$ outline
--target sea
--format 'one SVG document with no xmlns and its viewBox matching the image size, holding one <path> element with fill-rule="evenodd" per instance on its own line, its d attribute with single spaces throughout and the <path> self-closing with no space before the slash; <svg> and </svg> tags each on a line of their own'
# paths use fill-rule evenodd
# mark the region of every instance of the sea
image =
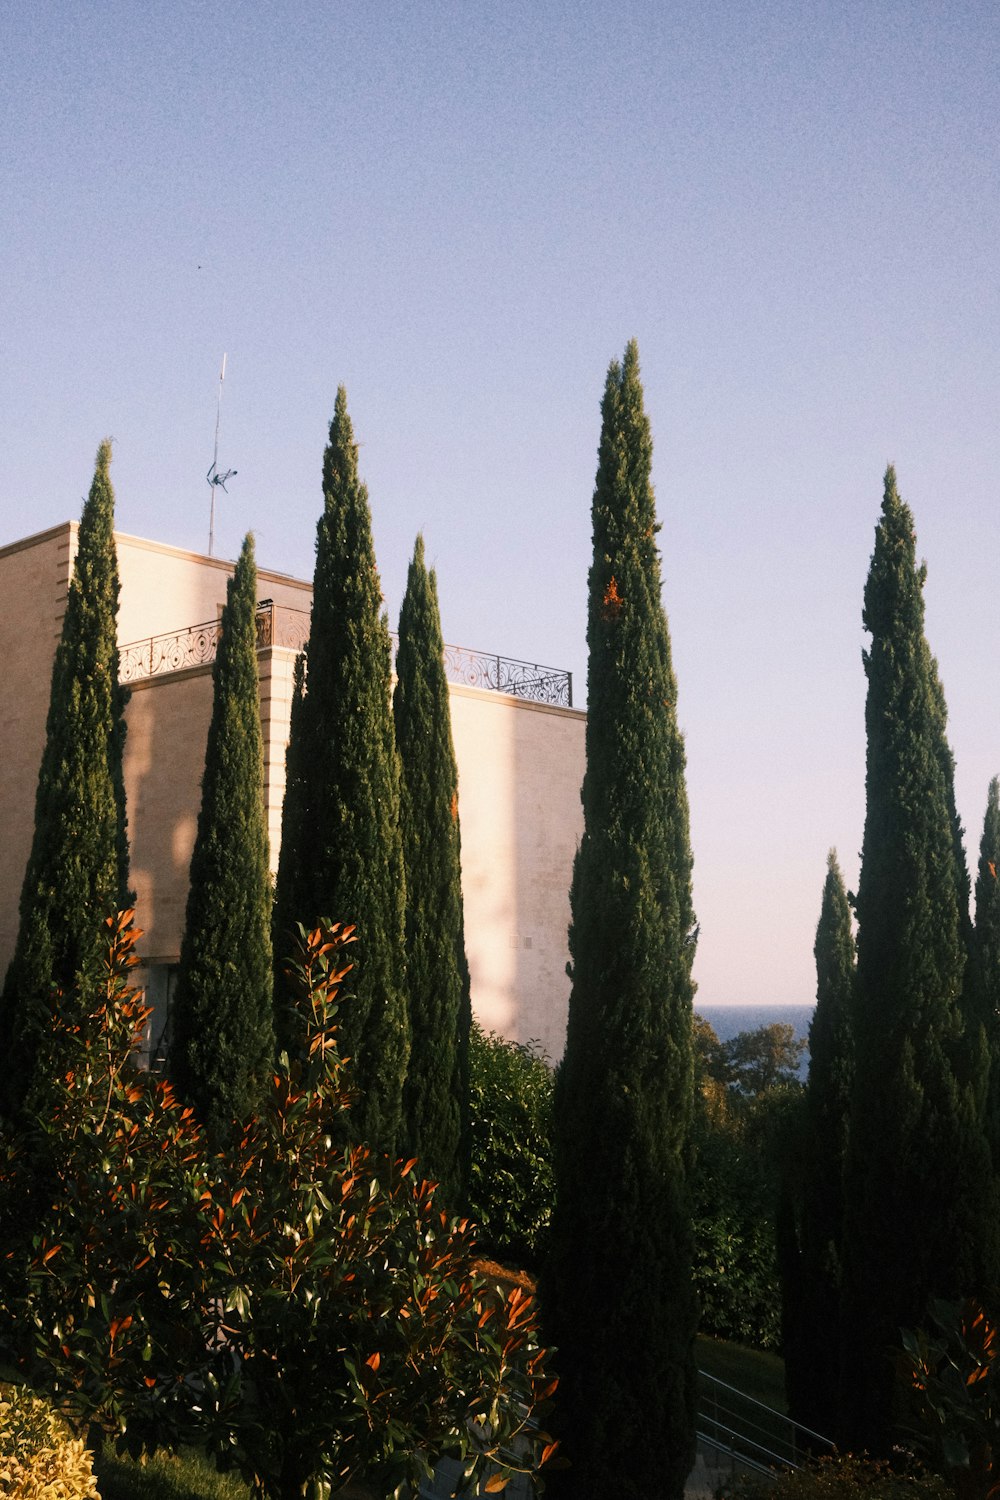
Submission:
<svg viewBox="0 0 1000 1500">
<path fill-rule="evenodd" d="M 732 1040 L 739 1033 L 778 1023 L 791 1025 L 797 1038 L 808 1041 L 808 1029 L 815 1007 L 810 1005 L 762 1005 L 738 1004 L 701 1006 L 696 1003 L 694 1008 L 697 1014 L 710 1024 L 721 1042 Z M 808 1045 L 800 1063 L 799 1075 L 804 1082 L 808 1072 Z"/>
</svg>

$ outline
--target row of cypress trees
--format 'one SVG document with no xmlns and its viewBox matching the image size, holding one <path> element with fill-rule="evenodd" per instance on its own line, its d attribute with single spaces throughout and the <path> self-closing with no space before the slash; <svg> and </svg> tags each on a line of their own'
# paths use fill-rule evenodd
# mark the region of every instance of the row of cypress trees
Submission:
<svg viewBox="0 0 1000 1500">
<path fill-rule="evenodd" d="M 310 640 L 295 681 L 275 907 L 276 952 L 281 958 L 294 923 L 333 917 L 358 928 L 353 993 L 340 1015 L 341 1038 L 360 1091 L 352 1113 L 359 1136 L 386 1149 L 411 1149 L 444 1187 L 447 1201 L 458 1202 L 463 1188 L 468 1128 L 468 1045 L 471 1009 L 461 893 L 458 787 L 435 575 L 426 569 L 423 539 L 418 536 L 400 615 L 395 692 L 391 687 L 391 648 L 373 547 L 367 489 L 359 477 L 356 446 L 343 387 L 339 388 L 323 468 L 324 509 L 319 522 Z M 279 1041 L 289 1041 L 283 1017 L 278 1016 Z"/>
<path fill-rule="evenodd" d="M 970 884 L 955 803 L 953 758 L 947 742 L 944 692 L 924 634 L 924 566 L 916 564 L 914 523 L 889 467 L 864 601 L 864 623 L 872 638 L 866 654 L 867 805 L 854 939 L 847 892 L 831 854 L 816 942 L 817 1004 L 811 1027 L 805 1146 L 795 1230 L 785 1254 L 786 1362 L 791 1410 L 800 1421 L 853 1447 L 887 1454 L 897 1436 L 902 1413 L 893 1357 L 902 1329 L 923 1323 L 932 1297 L 994 1296 L 1000 1283 L 997 1195 L 998 1006 L 1000 1002 L 1000 807 L 996 780 L 990 788 L 976 887 L 975 926 L 969 915 Z"/>
<path fill-rule="evenodd" d="M 898 1415 L 890 1354 L 902 1325 L 920 1323 L 930 1296 L 995 1291 L 998 1279 L 996 1171 L 1000 1155 L 1000 891 L 1000 793 L 992 783 L 978 871 L 973 927 L 940 678 L 924 637 L 923 568 L 916 565 L 913 521 L 889 469 L 865 597 L 868 757 L 866 818 L 854 944 L 848 894 L 831 855 L 816 943 L 818 985 L 807 1108 L 807 1165 L 786 1262 L 790 1388 L 799 1417 L 857 1446 L 886 1450 Z M 583 790 L 584 832 L 572 879 L 570 1025 L 555 1101 L 556 1202 L 543 1305 L 560 1372 L 558 1427 L 574 1466 L 560 1486 L 574 1496 L 680 1494 L 693 1452 L 695 1320 L 686 1175 L 692 1084 L 693 909 L 684 758 L 657 549 L 649 432 L 634 341 L 607 374 L 593 509 L 594 553 L 589 582 L 587 767 Z M 458 883 L 457 779 L 448 735 L 435 586 L 418 539 L 401 620 L 398 688 L 391 702 L 389 644 L 353 430 L 339 390 L 326 453 L 310 644 L 296 675 L 275 926 L 279 952 L 292 921 L 334 916 L 360 926 L 355 999 L 342 1019 L 361 1085 L 356 1128 L 384 1147 L 412 1146 L 445 1181 L 460 1181 L 463 1131 L 460 1109 L 434 1115 L 430 1100 L 462 1094 L 469 1006 Z M 24 1067 L 41 1048 L 50 987 L 85 974 L 97 956 L 84 924 L 62 924 L 66 891 L 78 892 L 88 914 L 126 892 L 121 707 L 114 643 L 115 572 L 107 444 L 101 447 L 53 679 L 53 700 L 15 958 L 4 990 L 0 1024 Z M 259 731 L 233 711 L 255 682 L 253 549 L 248 542 L 229 590 L 195 863 L 178 1022 L 179 1075 L 186 1090 L 214 1089 L 220 1125 L 236 1096 L 223 1098 L 217 1020 L 222 986 L 260 995 L 211 948 L 243 944 L 268 969 L 267 894 L 258 836 L 247 856 L 235 856 L 232 832 L 253 810 L 239 803 L 230 758 L 259 775 Z M 266 1003 L 257 1000 L 264 1042 L 229 1055 L 230 1072 L 288 1037 Z M 89 834 L 59 844 L 60 825 L 92 801 L 101 814 L 88 865 Z M 211 924 L 210 907 L 223 898 L 255 927 L 253 943 Z M 447 1028 L 448 1046 L 423 1048 L 432 1023 Z M 103 673 L 100 692 L 81 685 Z"/>
<path fill-rule="evenodd" d="M 282 854 L 273 927 L 280 955 L 289 941 L 291 922 L 335 915 L 359 927 L 356 994 L 342 1011 L 343 1030 L 360 1088 L 353 1127 L 377 1145 L 415 1150 L 456 1202 L 464 1181 L 470 1003 L 462 917 L 457 785 L 435 580 L 418 537 L 400 623 L 400 653 L 393 719 L 388 626 L 381 609 L 366 491 L 357 476 L 357 452 L 341 388 L 324 461 L 324 509 L 319 525 L 313 618 L 306 662 L 297 664 Z M 79 528 L 77 556 L 53 672 L 45 749 L 39 774 L 34 837 L 23 886 L 17 944 L 0 999 L 0 1038 L 6 1045 L 3 1112 L 11 1116 L 45 1081 L 53 990 L 78 989 L 86 1004 L 87 978 L 100 967 L 99 913 L 130 902 L 122 761 L 127 693 L 119 686 L 116 628 L 118 581 L 109 444 L 104 442 Z M 214 693 L 174 1010 L 170 1067 L 175 1083 L 217 1136 L 252 1106 L 278 1042 L 290 1041 L 272 954 L 272 897 L 264 806 L 255 620 L 257 581 L 252 537 L 247 537 L 228 587 L 213 675 Z M 419 1070 L 403 1096 L 412 1036 Z M 414 958 L 407 976 L 404 955 L 407 935 Z"/>
<path fill-rule="evenodd" d="M 681 1493 L 693 1452 L 695 1309 L 685 1168 L 692 1089 L 692 965 L 695 935 L 683 748 L 656 544 L 650 437 L 634 341 L 607 373 L 593 510 L 594 558 L 588 586 L 589 700 L 583 836 L 572 879 L 570 1032 L 557 1090 L 554 1250 L 545 1285 L 545 1316 L 560 1351 L 559 1425 L 573 1464 L 568 1482 L 573 1495 Z M 357 472 L 357 449 L 341 388 L 326 449 L 310 641 L 296 672 L 274 929 L 279 955 L 292 922 L 331 916 L 359 925 L 355 998 L 343 1011 L 343 1029 L 361 1087 L 354 1120 L 358 1131 L 386 1149 L 405 1143 L 446 1183 L 461 1182 L 466 1135 L 460 1101 L 466 1097 L 469 996 L 458 872 L 457 774 L 450 739 L 435 583 L 418 540 L 401 615 L 397 688 L 391 705 L 389 639 L 376 572 L 367 496 Z M 98 959 L 94 913 L 124 897 L 127 875 L 121 764 L 124 731 L 115 639 L 117 582 L 107 444 L 80 528 L 80 554 L 53 682 L 53 702 L 17 950 L 0 1017 L 37 1081 L 45 1075 L 42 1037 L 54 980 L 73 978 Z M 249 539 L 230 584 L 214 672 L 215 695 L 178 993 L 174 1068 L 181 1087 L 218 1133 L 252 1095 L 257 1069 L 290 1037 L 284 1014 L 268 1005 L 268 906 L 254 631 L 255 567 Z M 85 817 L 93 797 L 69 751 L 78 739 L 88 775 L 100 766 L 106 816 L 75 920 L 80 936 L 62 932 L 75 852 L 58 838 L 61 807 Z M 75 612 L 88 598 L 90 529 L 100 530 L 103 606 L 87 660 L 77 659 Z M 78 678 L 104 684 L 89 740 L 74 717 Z M 45 940 L 63 957 L 38 956 L 29 989 L 27 959 Z M 59 751 L 70 766 L 60 777 L 49 763 Z"/>
</svg>

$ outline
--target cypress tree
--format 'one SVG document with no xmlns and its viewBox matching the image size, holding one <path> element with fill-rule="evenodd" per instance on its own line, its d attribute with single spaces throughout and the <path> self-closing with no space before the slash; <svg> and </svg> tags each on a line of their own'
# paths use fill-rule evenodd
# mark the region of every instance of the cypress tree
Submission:
<svg viewBox="0 0 1000 1500">
<path fill-rule="evenodd" d="M 814 950 L 817 975 L 817 1000 L 809 1031 L 810 1064 L 805 1099 L 804 1158 L 800 1197 L 797 1262 L 791 1286 L 785 1285 L 786 1302 L 794 1302 L 794 1310 L 786 1309 L 786 1375 L 790 1413 L 794 1419 L 822 1435 L 832 1432 L 837 1420 L 839 1350 L 835 1332 L 838 1323 L 842 1253 L 843 1185 L 854 1064 L 852 1020 L 855 952 L 849 905 L 835 851 L 830 851 Z"/>
<path fill-rule="evenodd" d="M 198 828 L 191 861 L 186 921 L 176 989 L 171 1071 L 181 1096 L 188 1100 L 214 1136 L 221 1137 L 234 1119 L 244 1118 L 257 1103 L 273 1054 L 270 871 L 263 791 L 263 748 L 260 715 L 255 622 L 257 583 L 253 538 L 248 534 L 228 587 L 213 674 L 213 712 L 209 726 Z"/>
<path fill-rule="evenodd" d="M 420 1156 L 423 1170 L 441 1181 L 447 1202 L 457 1203 L 462 1189 L 462 1146 L 468 1135 L 468 1058 L 471 1017 L 469 975 L 464 943 L 458 786 L 435 574 L 426 570 L 423 537 L 418 535 L 399 620 L 396 685 L 392 702 L 401 770 L 401 817 L 406 890 L 406 944 L 411 1053 L 404 1095 L 406 1147 Z"/>
<path fill-rule="evenodd" d="M 1000 781 L 995 777 L 990 781 L 975 888 L 975 920 L 970 968 L 970 1021 L 982 1027 L 989 1059 L 987 1092 L 984 1107 L 984 1123 L 995 1172 L 1000 1172 Z"/>
<path fill-rule="evenodd" d="M 277 952 L 286 952 L 291 920 L 311 925 L 323 917 L 357 926 L 352 993 L 339 1015 L 341 1044 L 352 1059 L 359 1095 L 351 1113 L 353 1131 L 371 1144 L 391 1150 L 398 1136 L 410 1041 L 404 982 L 404 879 L 399 813 L 399 770 L 391 708 L 391 649 L 374 554 L 367 489 L 358 477 L 357 452 L 343 387 L 339 388 L 323 465 L 324 511 L 319 521 L 310 636 L 306 653 L 305 692 L 296 715 L 297 744 L 287 752 L 296 779 L 282 819 L 295 848 L 295 862 L 282 861 L 279 870 Z"/>
<path fill-rule="evenodd" d="M 995 1232 L 985 1212 L 990 1169 L 962 1027 L 962 992 L 965 961 L 950 754 L 944 755 L 944 698 L 923 632 L 925 567 L 916 565 L 913 517 L 897 493 L 895 474 L 889 467 L 864 602 L 864 623 L 873 638 L 864 659 L 867 678 L 867 807 L 857 908 L 857 999 L 855 1009 L 855 1076 L 846 1167 L 841 1370 L 841 1436 L 852 1445 L 886 1453 L 892 1444 L 896 1407 L 892 1358 L 902 1327 L 921 1324 L 930 1298 L 983 1292 L 984 1268 L 994 1263 Z"/>
<path fill-rule="evenodd" d="M 652 445 L 634 340 L 607 373 L 593 508 L 593 560 L 589 576 L 587 761 L 583 788 L 584 830 L 571 885 L 571 991 L 566 1049 L 556 1085 L 554 1135 L 556 1192 L 550 1262 L 543 1286 L 543 1304 L 560 1377 L 555 1425 L 570 1463 L 564 1490 L 581 1500 L 611 1494 L 628 1499 L 681 1495 L 694 1453 L 694 1302 L 685 1162 L 693 1100 L 692 964 L 695 939 L 684 749 L 676 714 L 676 687 L 661 587 L 651 469 Z"/>
<path fill-rule="evenodd" d="M 131 905 L 122 760 L 125 738 L 124 710 L 129 694 L 118 682 L 117 618 L 119 579 L 114 534 L 114 495 L 109 473 L 112 446 L 107 439 L 98 448 L 94 478 L 79 524 L 75 562 L 53 667 L 46 731 L 36 795 L 34 833 L 21 893 L 18 937 L 0 998 L 0 1041 L 5 1061 L 2 1091 L 5 1113 L 15 1110 L 44 1072 L 44 1042 L 50 1027 L 53 987 L 78 995 L 85 1006 L 101 950 L 100 919 L 113 908 Z"/>
</svg>

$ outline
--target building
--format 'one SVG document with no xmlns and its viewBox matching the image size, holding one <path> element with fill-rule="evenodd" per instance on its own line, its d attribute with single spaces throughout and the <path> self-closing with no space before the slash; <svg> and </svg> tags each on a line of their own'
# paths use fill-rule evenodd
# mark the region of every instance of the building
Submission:
<svg viewBox="0 0 1000 1500">
<path fill-rule="evenodd" d="M 566 972 L 570 870 L 582 827 L 580 794 L 584 765 L 584 713 L 572 708 L 569 674 L 448 646 L 452 725 L 459 773 L 466 936 L 474 1010 L 482 1024 L 520 1042 L 535 1038 L 554 1059 L 562 1053 L 569 988 Z M 154 1009 L 154 1051 L 168 1010 L 173 970 L 179 955 L 212 697 L 211 667 L 231 563 L 118 533 L 117 542 L 121 587 L 118 627 L 122 678 L 131 686 L 124 767 L 131 852 L 131 875 L 142 936 L 140 980 Z M 16 939 L 20 890 L 31 841 L 38 770 L 44 739 L 52 669 L 75 553 L 77 525 L 70 521 L 0 549 L 0 624 L 5 642 L 5 691 L 0 702 L 0 807 L 5 835 L 0 844 L 0 976 L 6 970 Z M 277 866 L 294 659 L 308 637 L 311 585 L 259 567 L 258 653 L 265 766 L 265 794 L 273 871 Z"/>
</svg>

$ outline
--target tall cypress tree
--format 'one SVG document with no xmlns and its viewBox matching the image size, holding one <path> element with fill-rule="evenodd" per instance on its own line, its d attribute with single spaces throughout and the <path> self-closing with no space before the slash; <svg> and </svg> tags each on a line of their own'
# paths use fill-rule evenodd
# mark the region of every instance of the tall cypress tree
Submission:
<svg viewBox="0 0 1000 1500">
<path fill-rule="evenodd" d="M 982 1187 L 991 1174 L 962 1027 L 961 1001 L 965 961 L 950 754 L 944 755 L 944 699 L 924 634 L 923 567 L 916 567 L 913 516 L 898 495 L 894 470 L 889 467 L 864 602 L 864 622 L 873 639 L 866 655 L 867 805 L 857 910 L 857 1002 L 855 1010 L 855 1077 L 846 1172 L 842 1325 L 841 1436 L 852 1444 L 885 1453 L 892 1443 L 896 1410 L 892 1358 L 902 1327 L 921 1323 L 931 1296 L 950 1297 L 983 1290 L 984 1267 L 993 1263 L 994 1228 L 989 1224 Z"/>
<path fill-rule="evenodd" d="M 987 1090 L 984 1108 L 984 1125 L 990 1147 L 995 1173 L 1000 1172 L 1000 781 L 995 777 L 990 781 L 975 888 L 975 924 L 972 942 L 969 993 L 969 1020 L 982 1027 L 989 1058 Z"/>
<path fill-rule="evenodd" d="M 94 478 L 78 529 L 76 557 L 53 668 L 45 739 L 36 794 L 34 834 L 21 892 L 19 931 L 0 1000 L 0 1041 L 4 1058 L 2 1091 L 5 1113 L 17 1109 L 44 1066 L 44 1040 L 49 1032 L 53 986 L 78 994 L 85 1005 L 101 949 L 100 918 L 113 908 L 130 905 L 123 768 L 127 690 L 119 684 L 116 622 L 120 581 L 114 537 L 114 495 L 109 474 L 112 447 L 107 439 L 98 448 Z"/>
<path fill-rule="evenodd" d="M 556 1086 L 554 1136 L 556 1190 L 551 1259 L 544 1283 L 544 1306 L 560 1379 L 556 1425 L 571 1465 L 564 1487 L 580 1500 L 613 1494 L 626 1500 L 681 1494 L 693 1459 L 695 1307 L 685 1160 L 693 1098 L 692 1016 L 694 933 L 684 747 L 676 716 L 676 686 L 661 587 L 651 469 L 652 447 L 634 340 L 607 373 L 593 508 L 593 561 L 589 575 L 587 760 L 583 787 L 584 829 L 572 880 L 570 944 L 572 981 L 566 1049 Z"/>
<path fill-rule="evenodd" d="M 800 1192 L 797 1265 L 785 1289 L 786 1305 L 785 1361 L 790 1413 L 794 1419 L 822 1435 L 833 1431 L 837 1421 L 839 1350 L 835 1332 L 839 1318 L 843 1217 L 843 1182 L 854 1066 L 852 1022 L 855 954 L 849 905 L 835 851 L 830 851 L 814 950 L 817 975 L 817 1000 L 809 1031 L 810 1066 L 805 1097 L 803 1171 Z"/>
<path fill-rule="evenodd" d="M 357 452 L 343 387 L 339 388 L 323 465 L 324 511 L 319 521 L 310 636 L 306 654 L 305 692 L 296 715 L 299 743 L 288 752 L 296 781 L 282 821 L 295 843 L 296 859 L 279 865 L 277 952 L 285 952 L 291 920 L 311 924 L 323 916 L 357 926 L 352 995 L 340 1011 L 340 1037 L 346 1053 L 352 1057 L 359 1097 L 352 1111 L 353 1128 L 364 1140 L 389 1150 L 398 1137 L 410 1040 L 404 981 L 404 877 L 399 815 L 399 770 L 391 708 L 391 650 L 373 547 L 367 489 L 358 477 Z"/>
<path fill-rule="evenodd" d="M 423 537 L 418 535 L 399 618 L 397 670 L 393 707 L 401 770 L 401 817 L 406 888 L 406 949 L 411 1051 L 404 1096 L 405 1144 L 420 1156 L 423 1170 L 441 1181 L 447 1201 L 457 1204 L 462 1190 L 462 1146 L 468 1132 L 468 1056 L 471 1019 L 469 972 L 465 954 L 457 770 L 450 726 L 450 707 L 435 574 L 425 567 Z"/>
<path fill-rule="evenodd" d="M 260 715 L 255 621 L 257 578 L 252 535 L 247 536 L 228 586 L 213 674 L 213 711 L 208 733 L 200 815 L 190 870 L 190 882 L 175 1001 L 171 1072 L 182 1096 L 189 1100 L 215 1137 L 222 1136 L 233 1120 L 246 1116 L 257 1100 L 273 1055 L 270 871 L 263 791 L 263 748 Z"/>
</svg>

